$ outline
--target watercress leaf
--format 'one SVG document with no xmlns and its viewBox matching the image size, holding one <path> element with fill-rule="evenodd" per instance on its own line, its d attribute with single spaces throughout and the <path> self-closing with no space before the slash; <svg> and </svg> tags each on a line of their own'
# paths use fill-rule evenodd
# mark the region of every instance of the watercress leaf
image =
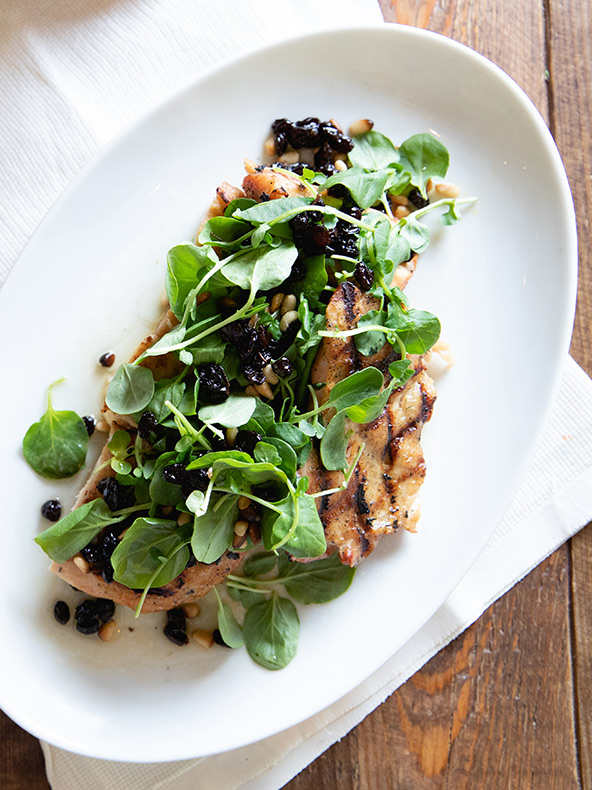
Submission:
<svg viewBox="0 0 592 790">
<path fill-rule="evenodd" d="M 338 412 L 346 408 L 359 402 L 365 398 L 378 394 L 382 387 L 384 382 L 383 374 L 376 368 L 371 366 L 362 370 L 354 372 L 334 386 L 327 401 L 327 406 L 334 407 Z"/>
<path fill-rule="evenodd" d="M 267 223 L 263 223 L 257 227 L 250 237 L 250 241 L 252 248 L 256 249 L 264 241 L 269 238 L 268 234 L 270 227 Z"/>
<path fill-rule="evenodd" d="M 185 504 L 188 510 L 198 516 L 203 515 L 207 510 L 207 505 L 204 492 L 194 489 L 186 499 Z"/>
<path fill-rule="evenodd" d="M 211 468 L 217 462 L 222 462 L 232 460 L 239 461 L 248 464 L 252 464 L 253 460 L 250 455 L 244 452 L 235 450 L 231 451 L 216 451 L 207 453 L 191 462 L 187 465 L 187 469 Z"/>
<path fill-rule="evenodd" d="M 262 601 L 252 606 L 247 610 L 243 626 L 243 634 L 246 648 L 250 656 L 256 663 L 269 670 L 279 670 L 288 665 L 296 655 L 298 644 L 300 625 L 297 611 L 294 605 L 289 599 L 281 598 L 275 592 L 269 600 Z"/>
<path fill-rule="evenodd" d="M 107 526 L 122 520 L 127 516 L 114 517 L 102 498 L 97 498 L 77 508 L 62 518 L 35 538 L 35 541 L 53 561 L 61 563 L 73 556 L 84 547 Z"/>
<path fill-rule="evenodd" d="M 122 430 L 117 430 L 113 435 L 107 445 L 111 453 L 116 457 L 127 457 L 127 450 L 130 444 L 131 438 L 129 432 Z"/>
<path fill-rule="evenodd" d="M 181 486 L 170 483 L 164 479 L 163 474 L 164 467 L 176 462 L 177 456 L 176 452 L 171 451 L 166 453 L 161 454 L 156 461 L 150 483 L 149 491 L 151 500 L 157 504 L 164 506 L 174 506 L 183 499 Z"/>
<path fill-rule="evenodd" d="M 425 186 L 428 180 L 434 176 L 445 177 L 449 164 L 449 154 L 447 149 L 434 135 L 427 133 L 421 133 L 412 136 L 403 142 L 399 149 L 402 163 L 407 167 L 412 177 L 412 183 L 418 187 L 425 198 L 426 194 Z"/>
<path fill-rule="evenodd" d="M 309 444 L 309 439 L 304 432 L 294 425 L 285 422 L 281 422 L 267 426 L 267 435 L 281 439 L 296 450 Z"/>
<path fill-rule="evenodd" d="M 322 339 L 318 332 L 325 328 L 326 320 L 323 314 L 312 312 L 309 307 L 308 300 L 304 297 L 302 297 L 298 309 L 298 317 L 301 324 L 296 337 L 296 346 L 300 354 L 304 355 L 309 349 L 314 348 L 319 345 Z"/>
<path fill-rule="evenodd" d="M 243 425 L 248 422 L 255 410 L 258 399 L 253 397 L 234 394 L 230 394 L 226 401 L 220 404 L 214 404 L 201 407 L 198 412 L 199 419 L 208 424 L 215 423 L 227 427 L 238 427 Z"/>
<path fill-rule="evenodd" d="M 287 197 L 280 200 L 267 201 L 256 204 L 246 209 L 238 209 L 234 212 L 234 216 L 256 225 L 263 224 L 268 224 L 275 222 L 287 212 L 292 212 L 296 209 L 300 209 L 312 203 L 314 197 Z"/>
<path fill-rule="evenodd" d="M 277 449 L 271 444 L 265 441 L 261 441 L 256 444 L 254 451 L 254 455 L 255 461 L 260 462 L 268 463 L 278 467 L 281 462 L 281 458 Z"/>
<path fill-rule="evenodd" d="M 184 569 L 189 559 L 188 540 L 188 531 L 178 527 L 176 521 L 143 517 L 135 520 L 129 528 L 111 556 L 115 581 L 131 588 L 160 587 L 175 579 Z"/>
<path fill-rule="evenodd" d="M 271 546 L 280 544 L 283 549 L 298 558 L 304 558 L 317 557 L 325 553 L 327 546 L 322 523 L 319 517 L 315 501 L 310 495 L 301 493 L 297 496 L 290 496 L 279 503 L 283 511 L 281 515 L 268 511 L 264 513 L 262 521 L 262 530 L 265 546 L 269 540 Z M 286 534 L 291 530 L 295 518 L 297 518 L 297 525 L 292 535 L 285 541 Z"/>
<path fill-rule="evenodd" d="M 349 154 L 349 159 L 352 165 L 370 171 L 376 171 L 385 169 L 390 165 L 399 161 L 399 154 L 396 148 L 390 140 L 384 135 L 373 130 L 358 136 L 354 140 L 354 148 Z"/>
<path fill-rule="evenodd" d="M 324 254 L 306 258 L 305 273 L 302 279 L 295 282 L 290 291 L 297 296 L 303 295 L 314 310 L 319 304 L 319 298 L 324 288 L 327 284 L 328 277 L 325 258 Z"/>
<path fill-rule="evenodd" d="M 212 495 L 210 502 L 210 506 L 205 514 L 195 518 L 193 534 L 191 541 L 192 550 L 198 561 L 210 564 L 219 559 L 227 549 L 231 548 L 234 534 L 234 525 L 238 518 L 238 495 Z"/>
<path fill-rule="evenodd" d="M 59 479 L 73 476 L 81 469 L 85 462 L 88 443 L 88 433 L 82 419 L 73 411 L 56 411 L 51 404 L 51 386 L 48 392 L 48 404 L 47 409 L 38 422 L 29 427 L 23 440 L 23 453 L 26 461 L 36 473 L 47 479 Z"/>
<path fill-rule="evenodd" d="M 284 471 L 289 479 L 294 481 L 298 464 L 296 452 L 289 444 L 282 440 L 275 437 L 265 437 L 265 444 L 274 448 L 277 454 L 278 461 L 274 464 Z"/>
<path fill-rule="evenodd" d="M 345 425 L 346 411 L 339 411 L 331 420 L 323 437 L 320 443 L 321 460 L 326 469 L 334 471 L 347 468 L 348 463 L 346 453 L 350 433 L 345 431 Z"/>
<path fill-rule="evenodd" d="M 266 433 L 274 426 L 276 419 L 273 408 L 268 404 L 263 402 L 261 399 L 257 398 L 255 408 L 252 417 Z"/>
<path fill-rule="evenodd" d="M 430 232 L 429 227 L 411 214 L 407 217 L 400 220 L 398 230 L 399 235 L 408 242 L 410 249 L 418 253 L 425 251 L 428 247 L 430 243 Z"/>
<path fill-rule="evenodd" d="M 232 245 L 233 242 L 246 234 L 251 229 L 249 223 L 240 220 L 234 217 L 224 216 L 217 216 L 209 219 L 205 224 L 199 235 L 199 240 L 200 244 L 205 245 L 212 244 L 218 246 L 222 246 L 220 242 Z"/>
<path fill-rule="evenodd" d="M 256 249 L 251 249 L 244 253 L 236 254 L 224 267 L 223 271 L 226 278 L 244 290 L 255 293 L 259 290 L 268 290 L 281 284 L 289 275 L 298 253 L 295 245 L 289 242 L 283 242 L 276 247 L 263 247 Z"/>
<path fill-rule="evenodd" d="M 405 345 L 408 353 L 415 354 L 422 354 L 431 348 L 438 339 L 440 335 L 441 327 L 440 322 L 436 316 L 426 311 L 417 310 L 410 308 L 407 312 L 407 316 L 409 320 L 409 324 L 405 327 L 397 331 L 399 337 Z"/>
<path fill-rule="evenodd" d="M 389 367 L 389 371 L 392 377 L 391 383 L 394 389 L 402 386 L 414 375 L 414 369 L 411 364 L 409 359 L 402 359 L 392 363 Z"/>
<path fill-rule="evenodd" d="M 339 553 L 335 552 L 331 556 L 306 563 L 290 562 L 285 554 L 280 554 L 279 567 L 279 573 L 286 590 L 291 597 L 305 604 L 316 604 L 325 603 L 334 599 L 345 593 L 352 583 L 356 570 L 342 564 L 339 558 Z"/>
<path fill-rule="evenodd" d="M 118 369 L 109 385 L 106 396 L 106 403 L 109 409 L 118 414 L 131 414 L 143 410 L 150 402 L 154 394 L 155 386 L 152 372 L 147 368 L 132 364 L 124 363 Z"/>
<path fill-rule="evenodd" d="M 218 331 L 209 335 L 196 345 L 191 346 L 191 350 L 182 349 L 189 354 L 187 364 L 199 365 L 209 363 L 214 363 L 221 364 L 223 360 L 227 343 L 222 339 Z"/>
<path fill-rule="evenodd" d="M 246 209 L 258 204 L 254 199 L 244 197 L 246 198 L 237 198 L 231 201 L 227 206 L 224 212 L 224 216 L 233 216 L 237 209 Z"/>
<path fill-rule="evenodd" d="M 235 587 L 231 584 L 227 582 L 227 591 L 230 598 L 235 601 L 241 603 L 244 608 L 247 609 L 251 606 L 262 601 L 264 596 L 260 593 L 249 590 L 245 590 Z"/>
<path fill-rule="evenodd" d="M 411 180 L 411 174 L 401 165 L 397 165 L 394 167 L 389 169 L 389 178 L 385 186 L 386 191 L 391 195 L 400 195 L 408 186 Z"/>
<path fill-rule="evenodd" d="M 274 552 L 260 552 L 260 553 L 252 555 L 246 559 L 243 565 L 243 571 L 246 577 L 255 577 L 264 575 L 269 573 L 275 569 L 278 559 L 278 555 Z"/>
<path fill-rule="evenodd" d="M 117 474 L 122 475 L 129 475 L 132 469 L 131 465 L 128 461 L 123 461 L 117 458 L 113 458 L 111 461 L 111 467 Z"/>
<path fill-rule="evenodd" d="M 461 214 L 456 205 L 455 200 L 449 203 L 446 213 L 445 211 L 440 217 L 440 221 L 442 224 L 447 226 L 456 224 L 461 218 Z"/>
<path fill-rule="evenodd" d="M 143 411 L 149 411 L 153 413 L 158 421 L 161 421 L 171 414 L 169 407 L 165 405 L 166 400 L 170 402 L 176 407 L 179 407 L 183 398 L 186 386 L 184 382 L 177 379 L 162 379 L 154 383 L 154 393 L 151 399 L 144 409 L 140 411 L 134 416 L 139 419 Z"/>
<path fill-rule="evenodd" d="M 411 252 L 411 248 L 407 239 L 402 236 L 394 228 L 389 237 L 389 243 L 385 256 L 385 260 L 392 267 L 389 271 L 393 271 L 399 264 L 409 260 Z"/>
<path fill-rule="evenodd" d="M 371 356 L 381 350 L 386 341 L 386 334 L 377 330 L 369 330 L 361 334 L 353 336 L 356 348 L 360 353 L 366 356 Z M 358 322 L 357 328 L 362 328 L 366 325 L 384 325 L 384 321 L 385 315 L 384 311 L 372 310 L 362 316 Z"/>
<path fill-rule="evenodd" d="M 328 178 L 324 185 L 327 189 L 340 183 L 349 190 L 356 203 L 363 209 L 369 208 L 379 201 L 384 191 L 389 177 L 389 173 L 383 170 L 378 172 L 366 172 L 362 169 L 358 167 L 353 167 L 345 171 L 338 173 Z"/>
<path fill-rule="evenodd" d="M 204 267 L 211 267 L 212 262 L 208 257 L 208 251 L 191 243 L 186 243 L 173 247 L 169 252 L 167 258 L 167 269 L 165 283 L 166 291 L 170 306 L 176 317 L 181 320 L 184 310 L 184 303 L 191 290 L 196 287 L 199 281 L 198 271 Z"/>
<path fill-rule="evenodd" d="M 228 647 L 236 649 L 242 646 L 243 640 L 242 630 L 235 617 L 228 603 L 221 601 L 218 596 L 218 612 L 217 616 L 218 628 L 223 640 Z"/>
</svg>

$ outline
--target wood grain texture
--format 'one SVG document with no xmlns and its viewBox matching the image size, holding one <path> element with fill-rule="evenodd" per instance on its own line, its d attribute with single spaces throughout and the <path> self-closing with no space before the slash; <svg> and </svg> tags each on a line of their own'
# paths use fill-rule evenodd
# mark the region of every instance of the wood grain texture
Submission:
<svg viewBox="0 0 592 790">
<path fill-rule="evenodd" d="M 494 790 L 576 790 L 579 786 L 574 730 L 568 608 L 569 588 L 568 550 L 563 547 L 484 613 L 480 620 L 434 658 L 353 731 L 286 786 L 286 790 L 370 790 L 472 790 L 478 788 Z"/>
<path fill-rule="evenodd" d="M 27 733 L 11 721 L 4 713 L 0 711 L 0 742 L 1 746 L 0 775 L 0 790 L 49 790 L 49 785 L 46 778 L 43 758 L 39 743 L 35 738 Z"/>
</svg>

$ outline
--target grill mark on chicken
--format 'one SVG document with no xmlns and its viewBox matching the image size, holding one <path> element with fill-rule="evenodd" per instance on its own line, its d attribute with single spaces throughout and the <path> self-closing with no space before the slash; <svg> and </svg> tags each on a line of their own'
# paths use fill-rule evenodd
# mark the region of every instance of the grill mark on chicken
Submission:
<svg viewBox="0 0 592 790">
<path fill-rule="evenodd" d="M 337 549 L 343 563 L 353 566 L 370 553 L 384 534 L 393 533 L 400 525 L 414 532 L 418 513 L 414 501 L 425 476 L 425 464 L 420 444 L 421 427 L 431 416 L 435 393 L 421 357 L 412 357 L 414 374 L 404 386 L 393 392 L 382 414 L 370 424 L 362 425 L 346 421 L 346 431 L 351 433 L 346 454 L 349 465 L 364 444 L 363 452 L 346 489 L 320 499 L 318 509 L 329 548 Z M 318 392 L 319 403 L 324 403 L 335 385 L 356 370 L 372 365 L 384 372 L 386 382 L 391 379 L 387 366 L 401 357 L 388 342 L 374 355 L 366 358 L 356 350 L 353 337 L 323 339 L 312 370 L 311 383 L 326 383 Z M 328 304 L 326 318 L 328 331 L 346 331 L 355 327 L 361 316 L 378 306 L 378 301 L 350 283 L 343 283 L 336 290 Z M 316 446 L 301 473 L 309 476 L 309 493 L 340 486 L 344 479 L 342 472 L 328 472 L 321 464 Z"/>
</svg>

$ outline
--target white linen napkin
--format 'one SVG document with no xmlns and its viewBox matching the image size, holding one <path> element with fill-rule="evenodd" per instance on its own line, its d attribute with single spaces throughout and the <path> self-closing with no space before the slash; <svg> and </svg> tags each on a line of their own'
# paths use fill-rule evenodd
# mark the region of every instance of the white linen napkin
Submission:
<svg viewBox="0 0 592 790">
<path fill-rule="evenodd" d="M 130 121 L 197 76 L 204 69 L 240 51 L 291 34 L 346 23 L 381 21 L 377 0 L 259 0 L 255 3 L 215 0 L 5 0 L 0 15 L 0 173 L 0 283 L 5 278 L 30 235 L 53 202 L 101 146 Z M 43 743 L 48 778 L 54 790 L 119 790 L 207 789 L 276 790 L 350 730 L 433 655 L 481 615 L 486 607 L 592 517 L 592 381 L 568 358 L 556 404 L 528 474 L 509 511 L 473 568 L 437 613 L 406 646 L 370 678 L 337 703 L 299 725 L 256 744 L 217 756 L 165 764 L 143 765 L 110 762 L 81 757 Z"/>
</svg>

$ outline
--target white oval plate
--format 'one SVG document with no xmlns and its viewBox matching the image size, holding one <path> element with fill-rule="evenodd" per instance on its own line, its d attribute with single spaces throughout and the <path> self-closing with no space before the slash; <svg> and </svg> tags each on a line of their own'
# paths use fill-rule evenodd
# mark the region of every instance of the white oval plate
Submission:
<svg viewBox="0 0 592 790">
<path fill-rule="evenodd" d="M 558 152 L 540 116 L 516 84 L 483 57 L 446 38 L 409 27 L 382 26 L 312 35 L 251 54 L 210 73 L 153 112 L 110 147 L 58 202 L 36 233 L 1 292 L 1 357 L 6 376 L 0 395 L 4 426 L 3 566 L 0 578 L 0 628 L 4 645 L 0 659 L 0 701 L 7 714 L 37 736 L 71 751 L 103 758 L 145 762 L 188 758 L 232 749 L 274 734 L 316 713 L 352 689 L 399 649 L 444 601 L 482 549 L 517 488 L 548 407 L 569 342 L 575 302 L 576 238 L 571 196 Z M 438 313 L 457 364 L 441 381 L 434 417 L 423 433 L 428 469 L 419 534 L 391 536 L 363 563 L 348 594 L 328 605 L 300 608 L 302 626 L 299 654 L 287 669 L 273 673 L 257 667 L 243 651 L 173 647 L 161 634 L 162 615 L 143 617 L 139 627 L 128 619 L 117 642 L 105 644 L 56 625 L 51 614 L 54 601 L 68 592 L 49 572 L 47 560 L 31 539 L 43 526 L 38 506 L 54 494 L 69 506 L 84 477 L 55 485 L 36 478 L 21 458 L 20 443 L 26 429 L 44 411 L 44 387 L 65 373 L 69 380 L 54 390 L 54 406 L 85 414 L 99 409 L 104 372 L 96 363 L 101 353 L 112 348 L 123 361 L 159 314 L 166 249 L 193 234 L 220 180 L 240 183 L 243 157 L 257 158 L 271 121 L 277 117 L 301 118 L 310 115 L 338 118 L 345 125 L 366 116 L 397 143 L 416 132 L 434 130 L 451 151 L 449 179 L 480 200 L 455 227 L 442 229 L 434 222 L 433 245 L 423 257 L 409 292 L 413 305 Z"/>
</svg>

